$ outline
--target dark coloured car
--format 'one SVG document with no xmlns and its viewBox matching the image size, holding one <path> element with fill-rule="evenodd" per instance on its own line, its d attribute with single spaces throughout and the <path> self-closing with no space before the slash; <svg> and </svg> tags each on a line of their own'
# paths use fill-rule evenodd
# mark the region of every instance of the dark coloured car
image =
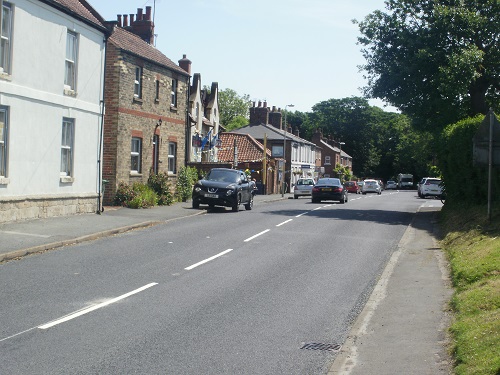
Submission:
<svg viewBox="0 0 500 375">
<path fill-rule="evenodd" d="M 192 208 L 199 208 L 200 204 L 207 204 L 210 208 L 217 206 L 231 207 L 233 211 L 238 212 L 240 204 L 244 204 L 246 210 L 251 210 L 253 206 L 253 200 L 255 184 L 254 181 L 249 181 L 244 171 L 222 168 L 212 168 L 205 177 L 197 182 L 193 188 L 192 197 Z"/>
<path fill-rule="evenodd" d="M 318 203 L 324 200 L 331 200 L 338 201 L 342 204 L 348 202 L 348 192 L 346 188 L 341 183 L 340 179 L 336 178 L 320 178 L 313 187 L 312 192 L 312 203 Z"/>
<path fill-rule="evenodd" d="M 351 193 L 359 194 L 361 193 L 361 189 L 357 182 L 358 181 L 349 181 L 344 184 L 350 194 Z"/>
</svg>

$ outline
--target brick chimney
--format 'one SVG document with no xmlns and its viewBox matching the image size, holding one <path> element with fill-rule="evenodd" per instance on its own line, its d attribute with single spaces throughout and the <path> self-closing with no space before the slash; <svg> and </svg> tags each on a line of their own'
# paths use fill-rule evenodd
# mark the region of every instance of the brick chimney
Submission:
<svg viewBox="0 0 500 375">
<path fill-rule="evenodd" d="M 281 110 L 276 108 L 276 106 L 273 106 L 271 111 L 269 114 L 269 124 L 270 124 L 276 128 L 278 129 L 282 129 L 282 115 Z"/>
<path fill-rule="evenodd" d="M 192 63 L 188 58 L 187 60 L 186 54 L 183 54 L 183 58 L 179 60 L 178 61 L 179 66 L 184 70 L 190 75 L 191 75 L 191 63 Z"/>
<path fill-rule="evenodd" d="M 267 101 L 266 103 L 265 101 L 263 106 L 261 101 L 258 102 L 258 107 L 255 106 L 255 102 L 254 101 L 252 108 L 251 106 L 249 110 L 250 114 L 250 125 L 267 124 L 269 123 L 269 109 L 267 106 Z"/>
<path fill-rule="evenodd" d="M 146 6 L 146 12 L 147 13 L 143 14 L 143 8 L 138 8 L 136 15 L 132 14 L 128 15 L 126 14 L 117 16 L 118 26 L 123 28 L 135 34 L 145 41 L 149 44 L 154 44 L 154 24 L 151 18 L 151 6 Z M 123 16 L 123 22 L 121 21 Z M 129 22 L 129 17 L 130 19 L 130 25 Z"/>
</svg>

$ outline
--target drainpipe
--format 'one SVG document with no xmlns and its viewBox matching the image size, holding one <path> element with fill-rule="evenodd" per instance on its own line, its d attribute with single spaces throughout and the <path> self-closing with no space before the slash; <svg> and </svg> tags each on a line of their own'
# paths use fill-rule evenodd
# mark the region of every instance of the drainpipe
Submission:
<svg viewBox="0 0 500 375">
<path fill-rule="evenodd" d="M 98 163 L 98 207 L 97 214 L 101 214 L 104 210 L 104 208 L 101 203 L 102 199 L 102 182 L 103 184 L 102 175 L 102 165 L 103 143 L 104 120 L 105 110 L 105 99 L 106 65 L 107 60 L 106 56 L 108 37 L 106 33 L 104 40 L 104 66 L 102 70 L 103 72 L 103 83 L 101 106 L 101 121 L 99 141 Z"/>
<path fill-rule="evenodd" d="M 186 133 L 185 140 L 185 159 L 184 166 L 186 166 L 189 161 L 190 152 L 191 132 L 191 127 L 189 117 L 189 110 L 190 88 L 190 80 L 191 76 L 190 75 L 188 76 L 187 85 L 186 107 L 185 114 L 185 122 L 186 126 L 185 135 Z"/>
</svg>

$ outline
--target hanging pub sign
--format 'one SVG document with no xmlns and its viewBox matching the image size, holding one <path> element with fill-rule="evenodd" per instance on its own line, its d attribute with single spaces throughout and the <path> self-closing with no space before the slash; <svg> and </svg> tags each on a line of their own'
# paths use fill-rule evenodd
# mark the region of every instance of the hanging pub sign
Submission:
<svg viewBox="0 0 500 375">
<path fill-rule="evenodd" d="M 201 147 L 201 144 L 202 140 L 199 134 L 196 134 L 192 136 L 192 146 L 195 147 Z"/>
<path fill-rule="evenodd" d="M 491 146 L 492 158 L 492 166 L 496 167 L 500 166 L 500 124 L 493 111 L 491 109 L 480 125 L 473 138 L 473 166 L 489 165 L 490 146 Z"/>
</svg>

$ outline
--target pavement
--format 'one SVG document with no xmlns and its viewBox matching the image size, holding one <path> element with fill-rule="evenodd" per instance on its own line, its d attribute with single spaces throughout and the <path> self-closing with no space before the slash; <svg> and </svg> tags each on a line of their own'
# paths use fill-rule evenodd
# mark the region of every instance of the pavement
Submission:
<svg viewBox="0 0 500 375">
<path fill-rule="evenodd" d="M 327 375 L 356 375 L 360 374 L 389 375 L 413 374 L 424 375 L 447 375 L 452 373 L 452 362 L 449 356 L 447 329 L 450 323 L 448 304 L 453 291 L 448 277 L 448 265 L 437 240 L 438 236 L 436 221 L 436 215 L 440 208 L 422 206 L 416 214 L 388 263 L 363 310 L 357 318 Z M 190 201 L 146 209 L 132 209 L 117 207 L 104 207 L 102 214 L 87 214 L 4 223 L 0 224 L 0 263 L 64 246 L 114 235 L 196 215 L 203 214 L 205 210 L 193 210 Z M 268 202 L 292 198 L 293 194 L 255 195 L 254 206 Z"/>
</svg>

